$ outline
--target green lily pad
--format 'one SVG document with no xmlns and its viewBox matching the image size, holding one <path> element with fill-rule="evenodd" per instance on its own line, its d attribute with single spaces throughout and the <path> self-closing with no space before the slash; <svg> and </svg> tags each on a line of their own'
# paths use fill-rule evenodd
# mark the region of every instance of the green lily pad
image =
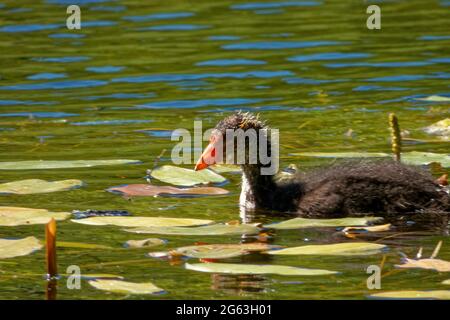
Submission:
<svg viewBox="0 0 450 320">
<path fill-rule="evenodd" d="M 325 270 L 319 269 L 315 269 L 301 268 L 289 266 L 277 265 L 267 265 L 245 264 L 217 263 L 202 263 L 192 264 L 186 263 L 185 265 L 186 269 L 202 272 L 232 274 L 271 274 L 282 275 L 303 276 L 326 275 L 339 273 L 336 271 Z"/>
<path fill-rule="evenodd" d="M 369 296 L 370 298 L 385 299 L 429 299 L 450 300 L 450 290 L 441 290 L 419 291 L 414 291 L 397 291 L 385 292 L 373 294 Z"/>
<path fill-rule="evenodd" d="M 450 156 L 447 154 L 440 154 L 436 153 L 422 152 L 413 151 L 411 152 L 406 152 L 401 154 L 402 162 L 415 165 L 425 165 L 429 164 L 433 162 L 438 162 L 444 167 L 450 167 Z M 303 153 L 296 153 L 291 155 L 295 155 L 309 157 L 336 158 L 356 158 L 379 157 L 390 157 L 390 155 L 382 153 L 364 153 L 352 152 L 330 153 L 326 153 L 320 152 L 316 153 L 312 152 L 307 152 Z"/>
<path fill-rule="evenodd" d="M 351 242 L 347 243 L 330 244 L 318 245 L 310 245 L 294 247 L 278 250 L 268 251 L 267 254 L 278 255 L 311 255 L 334 256 L 351 256 L 370 255 L 379 253 L 388 247 L 387 246 L 379 244 L 363 242 Z"/>
<path fill-rule="evenodd" d="M 119 280 L 97 279 L 88 281 L 89 284 L 97 289 L 116 293 L 127 294 L 137 294 L 141 295 L 152 294 L 160 294 L 164 292 L 164 290 L 156 286 L 150 282 L 142 283 L 138 283 L 128 282 Z"/>
<path fill-rule="evenodd" d="M 295 229 L 317 227 L 335 227 L 358 226 L 365 226 L 369 223 L 381 220 L 383 218 L 375 217 L 363 217 L 359 218 L 351 218 L 329 219 L 318 219 L 296 218 L 272 224 L 264 225 L 265 228 L 270 228 L 279 230 L 290 229 Z"/>
<path fill-rule="evenodd" d="M 31 236 L 25 238 L 16 240 L 4 239 L 0 239 L 0 259 L 3 259 L 27 255 L 33 252 L 42 248 L 42 246 L 37 238 Z"/>
<path fill-rule="evenodd" d="M 200 184 L 219 183 L 223 183 L 227 180 L 222 176 L 212 171 L 207 169 L 199 171 L 192 170 L 168 165 L 164 165 L 166 166 L 161 166 L 154 169 L 150 172 L 151 177 L 170 184 L 180 186 L 192 186 Z"/>
<path fill-rule="evenodd" d="M 56 220 L 64 220 L 68 218 L 71 214 L 67 212 L 49 212 L 48 210 L 44 209 L 23 208 L 19 207 L 0 207 L 0 226 L 17 226 L 21 225 L 42 224 L 46 224 L 53 218 Z"/>
<path fill-rule="evenodd" d="M 15 162 L 0 162 L 0 170 L 34 170 L 49 169 L 72 168 L 76 168 L 89 167 L 111 165 L 133 164 L 142 163 L 138 160 L 118 159 L 112 159 L 110 160 L 46 160 L 17 161 Z"/>
<path fill-rule="evenodd" d="M 390 155 L 386 153 L 376 152 L 302 152 L 300 153 L 290 153 L 290 155 L 295 156 L 309 157 L 332 158 L 375 158 L 390 157 Z"/>
<path fill-rule="evenodd" d="M 403 263 L 399 265 L 395 265 L 395 267 L 399 268 L 414 269 L 422 269 L 435 270 L 439 272 L 450 272 L 450 262 L 444 260 L 432 258 L 426 259 L 413 259 L 405 258 L 404 260 L 403 258 Z"/>
<path fill-rule="evenodd" d="M 429 134 L 443 136 L 450 136 L 450 118 L 446 118 L 433 124 L 429 126 L 424 128 L 425 129 L 423 130 Z"/>
<path fill-rule="evenodd" d="M 167 241 L 162 239 L 156 238 L 146 238 L 148 239 L 138 240 L 128 240 L 124 245 L 125 247 L 130 248 L 135 248 L 152 247 L 162 245 L 167 243 Z"/>
<path fill-rule="evenodd" d="M 258 234 L 261 229 L 254 225 L 248 224 L 233 225 L 219 224 L 210 225 L 197 227 L 146 227 L 130 229 L 125 229 L 125 231 L 134 233 L 151 234 L 176 235 L 194 235 L 198 236 L 229 235 Z"/>
<path fill-rule="evenodd" d="M 245 243 L 243 244 L 211 244 L 191 246 L 181 247 L 167 252 L 166 256 L 174 255 L 178 256 L 180 255 L 193 258 L 206 259 L 222 259 L 240 256 L 247 254 L 251 252 L 259 252 L 282 248 L 279 246 L 274 245 L 270 245 L 263 243 Z"/>
<path fill-rule="evenodd" d="M 39 179 L 26 179 L 28 180 L 23 180 L 11 182 L 0 184 L 0 194 L 29 194 L 46 193 L 69 190 L 83 186 L 83 181 L 72 179 L 71 180 L 53 181 L 51 182 Z"/>
<path fill-rule="evenodd" d="M 432 95 L 427 97 L 421 98 L 416 98 L 416 100 L 431 102 L 450 102 L 450 97 L 436 95 Z"/>
<path fill-rule="evenodd" d="M 155 196 L 159 195 L 164 196 L 176 196 L 180 197 L 193 196 L 221 195 L 227 194 L 230 192 L 222 188 L 214 187 L 204 187 L 184 188 L 180 188 L 169 186 L 158 186 L 146 184 L 130 184 L 116 187 L 112 187 L 106 190 L 112 193 L 117 192 L 125 196 L 131 197 L 134 196 Z"/>
<path fill-rule="evenodd" d="M 446 154 L 442 154 L 425 152 L 421 152 L 411 151 L 413 152 L 402 153 L 402 161 L 409 164 L 416 165 L 427 165 L 433 162 L 440 163 L 444 167 L 450 167 L 450 155 Z"/>
<path fill-rule="evenodd" d="M 82 219 L 74 219 L 70 221 L 82 224 L 99 226 L 110 225 L 125 227 L 154 227 L 191 226 L 206 225 L 214 222 L 210 220 L 190 219 L 177 218 L 155 217 L 147 217 L 113 216 L 100 216 L 98 217 L 93 217 Z"/>
<path fill-rule="evenodd" d="M 241 168 L 237 165 L 227 164 L 215 164 L 209 167 L 214 171 L 218 173 L 230 173 L 235 174 L 240 173 L 242 172 Z"/>
</svg>

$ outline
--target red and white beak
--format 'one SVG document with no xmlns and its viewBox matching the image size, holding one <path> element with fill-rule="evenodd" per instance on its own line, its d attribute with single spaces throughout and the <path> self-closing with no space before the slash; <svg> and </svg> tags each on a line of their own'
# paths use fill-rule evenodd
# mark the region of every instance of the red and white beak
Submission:
<svg viewBox="0 0 450 320">
<path fill-rule="evenodd" d="M 213 136 L 210 140 L 210 142 L 203 152 L 196 164 L 195 168 L 193 169 L 196 171 L 202 170 L 207 168 L 207 167 L 216 163 L 216 150 L 217 144 Z"/>
</svg>

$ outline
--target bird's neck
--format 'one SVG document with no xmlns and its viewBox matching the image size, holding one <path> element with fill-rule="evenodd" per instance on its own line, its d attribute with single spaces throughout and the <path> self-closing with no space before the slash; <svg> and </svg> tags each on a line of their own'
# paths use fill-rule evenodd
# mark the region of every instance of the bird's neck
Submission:
<svg viewBox="0 0 450 320">
<path fill-rule="evenodd" d="M 240 206 L 247 209 L 272 209 L 274 198 L 273 198 L 277 186 L 273 175 L 265 175 L 261 174 L 261 166 L 257 165 L 243 165 L 242 168 L 243 172 L 240 199 Z"/>
</svg>

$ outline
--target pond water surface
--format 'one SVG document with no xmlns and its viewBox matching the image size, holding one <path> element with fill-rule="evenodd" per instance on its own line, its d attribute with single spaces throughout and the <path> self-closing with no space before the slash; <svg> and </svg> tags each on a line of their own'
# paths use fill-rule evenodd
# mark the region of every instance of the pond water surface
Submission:
<svg viewBox="0 0 450 320">
<path fill-rule="evenodd" d="M 227 196 L 203 198 L 134 198 L 129 200 L 105 191 L 108 187 L 131 183 L 145 183 L 145 173 L 164 149 L 168 150 L 158 164 L 171 164 L 170 151 L 174 145 L 167 132 L 179 128 L 193 129 L 193 120 L 202 120 L 204 128 L 210 127 L 233 110 L 254 110 L 280 131 L 282 168 L 294 162 L 301 170 L 328 164 L 333 161 L 294 157 L 289 153 L 304 151 L 357 151 L 390 152 L 387 114 L 396 112 L 404 129 L 415 139 L 430 138 L 420 129 L 450 115 L 449 102 L 428 103 L 416 99 L 431 95 L 450 96 L 450 7 L 448 1 L 375 1 L 382 9 L 382 30 L 367 30 L 366 23 L 368 1 L 215 1 L 59 0 L 0 0 L 0 161 L 106 159 L 139 159 L 142 164 L 70 169 L 0 171 L 0 183 L 31 178 L 51 180 L 80 179 L 87 184 L 81 189 L 37 195 L 0 195 L 0 205 L 42 208 L 56 211 L 125 209 L 137 216 L 158 216 L 208 219 L 223 222 L 239 219 L 238 199 L 240 187 L 240 175 L 225 174 L 229 181 L 224 187 L 232 192 Z M 57 262 L 63 272 L 68 265 L 78 265 L 84 273 L 116 274 L 135 282 L 151 281 L 168 292 L 164 295 L 127 297 L 97 290 L 83 281 L 81 290 L 68 290 L 63 279 L 58 288 L 58 299 L 120 299 L 124 298 L 169 299 L 365 299 L 371 292 L 366 285 L 366 268 L 373 264 L 379 265 L 384 255 L 359 257 L 273 256 L 253 254 L 223 262 L 276 264 L 341 271 L 338 275 L 309 277 L 214 275 L 186 270 L 183 265 L 146 257 L 145 253 L 197 243 L 240 243 L 240 236 L 197 237 L 187 236 L 160 236 L 169 242 L 161 247 L 133 250 L 121 248 L 126 240 L 147 237 L 124 232 L 118 227 L 81 225 L 68 221 L 58 222 L 58 240 L 106 245 L 118 249 L 104 250 L 60 248 Z M 404 223 L 403 233 L 391 231 L 389 239 L 376 239 L 390 246 L 383 269 L 382 290 L 449 289 L 440 283 L 449 276 L 432 271 L 393 269 L 400 260 L 399 250 L 412 257 L 422 245 L 427 256 L 439 240 L 445 241 L 439 257 L 450 260 L 450 243 L 446 235 L 447 227 L 432 228 Z M 0 261 L 0 299 L 45 299 L 45 254 L 42 250 L 30 255 Z M 279 230 L 269 241 L 277 245 L 290 246 L 348 241 L 332 229 Z M 0 238 L 19 238 L 31 235 L 44 239 L 43 225 L 0 228 Z M 79 3 L 82 13 L 82 30 L 69 30 L 65 27 L 66 5 Z M 449 143 L 406 144 L 405 150 L 449 153 Z M 259 216 L 255 222 L 277 221 L 282 218 Z"/>
</svg>

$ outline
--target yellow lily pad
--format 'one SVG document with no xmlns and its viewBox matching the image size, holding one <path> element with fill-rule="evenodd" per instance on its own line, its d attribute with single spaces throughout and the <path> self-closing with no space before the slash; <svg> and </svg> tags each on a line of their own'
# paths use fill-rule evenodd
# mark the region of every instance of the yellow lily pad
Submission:
<svg viewBox="0 0 450 320">
<path fill-rule="evenodd" d="M 369 255 L 376 254 L 381 252 L 387 248 L 387 246 L 379 244 L 363 242 L 350 242 L 348 243 L 329 244 L 319 245 L 310 245 L 294 247 L 278 250 L 268 251 L 267 254 L 278 255 L 306 255 L 339 256 L 350 256 Z"/>
<path fill-rule="evenodd" d="M 242 244 L 212 244 L 189 246 L 181 247 L 167 252 L 166 256 L 173 255 L 179 256 L 180 255 L 193 258 L 206 259 L 223 259 L 228 258 L 235 257 L 247 254 L 251 252 L 259 252 L 282 248 L 279 246 L 274 245 L 270 245 L 263 243 L 244 243 Z"/>
<path fill-rule="evenodd" d="M 250 224 L 227 225 L 225 224 L 215 224 L 211 225 L 196 227 L 146 227 L 130 229 L 125 229 L 125 231 L 134 233 L 151 234 L 176 235 L 183 235 L 212 236 L 216 235 L 257 234 L 261 229 L 254 225 Z"/>
<path fill-rule="evenodd" d="M 25 238 L 16 240 L 12 239 L 0 239 L 0 259 L 3 259 L 27 255 L 33 252 L 42 248 L 42 246 L 37 238 L 31 236 Z"/>
<path fill-rule="evenodd" d="M 110 165 L 133 164 L 140 163 L 140 160 L 116 159 L 110 160 L 66 160 L 35 160 L 27 161 L 5 162 L 0 162 L 0 170 L 44 170 L 49 169 L 72 168 L 76 168 L 89 167 Z"/>
<path fill-rule="evenodd" d="M 186 263 L 185 265 L 186 269 L 195 271 L 212 273 L 235 274 L 273 274 L 280 275 L 303 276 L 325 275 L 336 274 L 339 272 L 335 271 L 316 269 L 302 268 L 280 265 L 268 265 L 246 264 L 217 263 L 200 263 L 192 264 Z"/>
<path fill-rule="evenodd" d="M 223 183 L 227 180 L 222 176 L 208 169 L 197 171 L 192 170 L 174 166 L 166 165 L 165 166 L 161 166 L 154 169 L 150 172 L 151 177 L 170 184 L 180 186 L 192 186 L 200 184 L 219 183 Z"/>
<path fill-rule="evenodd" d="M 422 300 L 425 299 L 430 300 L 428 299 L 450 300 L 450 290 L 441 290 L 419 291 L 415 291 L 411 290 L 409 291 L 395 291 L 385 292 L 373 294 L 369 296 L 370 298 L 385 299 L 418 299 Z"/>
<path fill-rule="evenodd" d="M 71 214 L 67 212 L 49 212 L 48 210 L 44 209 L 23 208 L 19 207 L 0 207 L 0 226 L 17 226 L 21 225 L 42 224 L 46 224 L 53 218 L 56 220 L 63 220 L 67 219 Z"/>
<path fill-rule="evenodd" d="M 291 219 L 278 223 L 268 224 L 263 227 L 270 228 L 279 230 L 290 229 L 295 229 L 317 227 L 335 227 L 358 226 L 365 226 L 369 223 L 378 221 L 382 219 L 378 217 L 364 217 L 360 218 L 351 218 L 329 219 L 319 219 L 297 218 Z"/>
<path fill-rule="evenodd" d="M 75 179 L 58 181 L 47 181 L 39 179 L 28 179 L 0 184 L 0 194 L 30 194 L 47 193 L 61 191 L 65 191 L 81 187 L 83 184 L 83 182 Z"/>
<path fill-rule="evenodd" d="M 160 294 L 164 292 L 164 290 L 158 287 L 151 282 L 141 283 L 128 282 L 119 280 L 97 279 L 88 281 L 89 284 L 97 289 L 116 293 L 127 294 L 136 294 L 140 295 L 153 294 Z"/>
<path fill-rule="evenodd" d="M 176 218 L 156 217 L 113 216 L 100 216 L 98 217 L 93 217 L 82 219 L 72 219 L 71 221 L 76 223 L 99 226 L 110 225 L 125 227 L 160 227 L 183 226 L 192 226 L 205 225 L 213 223 L 213 221 L 209 220 Z"/>
</svg>

